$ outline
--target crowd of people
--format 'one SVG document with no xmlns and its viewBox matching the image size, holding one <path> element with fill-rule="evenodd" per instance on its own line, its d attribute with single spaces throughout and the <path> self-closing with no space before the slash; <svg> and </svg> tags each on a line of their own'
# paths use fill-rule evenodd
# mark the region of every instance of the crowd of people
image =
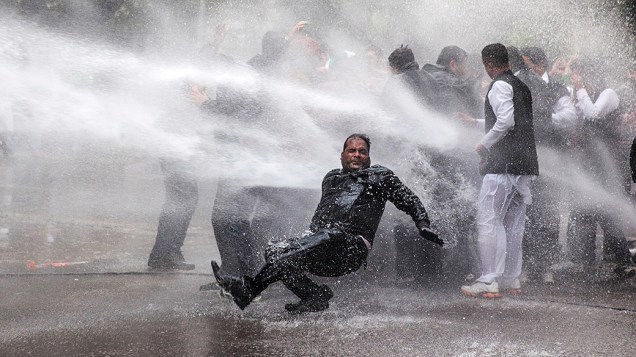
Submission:
<svg viewBox="0 0 636 357">
<path fill-rule="evenodd" d="M 508 293 L 519 294 L 525 281 L 554 285 L 556 265 L 564 260 L 590 273 L 600 260 L 613 264 L 619 277 L 635 272 L 624 220 L 624 211 L 617 202 L 629 202 L 629 194 L 636 194 L 636 141 L 632 142 L 636 126 L 636 62 L 629 67 L 626 85 L 610 88 L 600 65 L 589 56 L 550 59 L 542 47 L 517 47 L 494 43 L 483 48 L 478 58 L 454 44 L 443 48 L 435 62 L 419 66 L 412 49 L 402 44 L 387 55 L 376 45 L 368 45 L 362 54 L 346 51 L 335 51 L 311 32 L 308 22 L 299 22 L 290 32 L 269 31 L 262 37 L 262 53 L 246 62 L 261 76 L 283 80 L 322 90 L 337 90 L 343 82 L 373 94 L 398 118 L 410 109 L 403 105 L 405 91 L 416 104 L 470 130 L 483 131 L 482 139 L 475 145 L 476 158 L 422 144 L 417 147 L 438 177 L 427 186 L 436 205 L 444 207 L 442 216 L 430 218 L 419 198 L 386 167 L 369 164 L 370 138 L 363 134 L 353 134 L 345 140 L 341 157 L 342 168 L 329 172 L 323 181 L 321 200 L 313 217 L 308 236 L 274 240 L 261 253 L 255 242 L 261 234 L 252 223 L 256 202 L 275 194 L 290 194 L 283 188 L 245 186 L 231 177 L 221 177 L 211 218 L 223 265 L 211 262 L 218 283 L 242 309 L 271 284 L 280 280 L 301 300 L 285 307 L 294 313 L 325 310 L 334 292 L 325 285 L 318 285 L 305 275 L 337 276 L 355 271 L 365 264 L 387 200 L 409 215 L 418 228 L 399 222 L 394 228 L 397 282 L 452 281 L 447 277 L 475 275 L 476 279 L 460 289 L 466 296 L 492 298 Z M 155 246 L 147 265 L 161 269 L 195 269 L 186 262 L 180 250 L 197 200 L 196 182 L 181 163 L 162 162 L 166 186 L 166 198 Z M 260 120 L 268 111 L 267 98 L 220 85 L 212 96 L 202 85 L 192 85 L 189 98 L 207 114 L 231 117 L 246 123 Z M 206 58 L 231 62 L 215 43 L 204 50 Z M 472 185 L 478 193 L 471 201 L 453 189 L 461 183 Z M 603 256 L 596 257 L 597 232 L 600 228 L 603 238 Z M 562 217 L 567 217 L 567 247 L 562 247 Z M 453 256 L 459 263 L 442 269 Z M 438 246 L 453 246 L 454 255 Z"/>
</svg>

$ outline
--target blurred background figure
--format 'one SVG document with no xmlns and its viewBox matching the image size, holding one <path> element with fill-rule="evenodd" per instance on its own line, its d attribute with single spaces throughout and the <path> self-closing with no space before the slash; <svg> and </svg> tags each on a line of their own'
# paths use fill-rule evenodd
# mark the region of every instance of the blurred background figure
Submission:
<svg viewBox="0 0 636 357">
<path fill-rule="evenodd" d="M 628 183 L 626 176 L 630 172 L 626 167 L 628 162 L 627 155 L 629 150 L 625 144 L 620 124 L 620 100 L 616 92 L 606 85 L 601 64 L 581 59 L 570 62 L 571 76 L 575 96 L 574 98 L 582 125 L 576 135 L 575 159 L 581 168 L 579 182 L 587 182 L 584 192 L 575 195 L 569 218 L 568 231 L 568 246 L 572 262 L 591 272 L 596 265 L 597 259 L 595 255 L 597 227 L 603 231 L 603 247 L 604 259 L 617 266 L 616 271 L 620 275 L 630 263 L 630 255 L 618 209 L 614 203 L 625 194 L 625 187 Z"/>
</svg>

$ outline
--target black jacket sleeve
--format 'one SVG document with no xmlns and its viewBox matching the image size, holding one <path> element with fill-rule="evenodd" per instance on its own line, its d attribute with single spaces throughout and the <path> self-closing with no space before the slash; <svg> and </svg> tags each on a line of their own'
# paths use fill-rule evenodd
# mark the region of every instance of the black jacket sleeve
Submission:
<svg viewBox="0 0 636 357">
<path fill-rule="evenodd" d="M 382 191 L 388 201 L 392 202 L 398 209 L 408 214 L 412 218 L 415 223 L 424 220 L 430 223 L 428 215 L 424 206 L 418 197 L 405 185 L 401 181 L 392 171 L 388 170 L 382 177 L 381 184 Z"/>
</svg>

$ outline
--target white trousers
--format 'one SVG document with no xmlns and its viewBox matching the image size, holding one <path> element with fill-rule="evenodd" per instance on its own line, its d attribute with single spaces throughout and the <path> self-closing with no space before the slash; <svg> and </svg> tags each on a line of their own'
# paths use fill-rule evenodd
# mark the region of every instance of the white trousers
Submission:
<svg viewBox="0 0 636 357">
<path fill-rule="evenodd" d="M 522 264 L 522 243 L 525 227 L 526 209 L 527 205 L 532 203 L 532 198 L 530 190 L 534 176 L 501 174 L 488 174 L 484 176 L 477 204 L 478 208 L 477 216 L 478 242 L 482 274 L 476 281 L 488 283 L 496 281 L 507 285 L 521 274 Z"/>
</svg>

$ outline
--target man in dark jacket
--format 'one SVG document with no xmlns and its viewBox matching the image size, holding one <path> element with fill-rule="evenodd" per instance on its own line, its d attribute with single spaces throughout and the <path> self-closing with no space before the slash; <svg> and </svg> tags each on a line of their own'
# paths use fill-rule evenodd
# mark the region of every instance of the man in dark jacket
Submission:
<svg viewBox="0 0 636 357">
<path fill-rule="evenodd" d="M 466 189 L 473 190 L 478 179 L 474 169 L 468 169 L 472 163 L 470 156 L 461 148 L 450 150 L 424 146 L 420 148 L 437 174 L 433 176 L 421 172 L 420 177 L 425 180 L 436 203 L 437 222 L 440 226 L 439 231 L 448 241 L 457 241 L 457 248 L 452 250 L 441 250 L 429 245 L 424 249 L 414 249 L 408 244 L 396 244 L 396 269 L 397 273 L 407 271 L 403 280 L 408 281 L 408 272 L 412 271 L 414 283 L 448 280 L 455 278 L 463 278 L 469 272 L 478 273 L 477 249 L 471 246 L 474 239 L 475 215 L 474 204 L 467 198 Z M 457 112 L 464 112 L 474 116 L 483 116 L 483 99 L 479 98 L 478 83 L 474 77 L 468 75 L 468 53 L 458 46 L 450 45 L 441 49 L 435 64 L 425 64 L 420 71 L 434 80 L 435 99 L 434 108 L 448 117 Z M 401 223 L 395 230 L 396 242 L 408 241 Z M 414 256 L 416 259 L 407 259 Z"/>
<path fill-rule="evenodd" d="M 443 250 L 419 239 L 411 232 L 410 225 L 407 219 L 400 220 L 393 230 L 395 239 L 396 261 L 395 266 L 399 286 L 426 285 L 452 279 L 463 278 L 475 263 L 476 259 L 469 259 L 469 242 L 474 231 L 474 205 L 468 200 L 463 187 L 472 186 L 469 182 L 476 181 L 474 170 L 465 170 L 472 162 L 463 150 L 440 149 L 423 145 L 418 148 L 437 175 L 430 175 L 425 172 L 431 168 L 413 167 L 420 179 L 424 180 L 436 203 L 437 223 L 440 224 L 439 231 L 447 240 L 458 242 L 457 249 Z M 443 48 L 435 64 L 425 64 L 419 74 L 418 83 L 426 83 L 425 88 L 432 90 L 432 94 L 427 94 L 426 103 L 432 108 L 448 116 L 456 112 L 466 112 L 473 116 L 483 115 L 483 100 L 479 99 L 477 81 L 467 75 L 468 70 L 467 66 L 468 54 L 461 48 L 451 45 Z M 404 48 L 400 48 L 393 52 L 402 56 L 393 55 L 394 67 L 399 68 L 399 58 L 403 57 Z M 409 89 L 417 96 L 419 86 L 411 85 Z M 411 72 L 405 72 L 404 77 Z"/>
<path fill-rule="evenodd" d="M 259 267 L 257 252 L 261 245 L 257 237 L 264 234 L 261 223 L 266 219 L 281 225 L 288 224 L 279 217 L 263 217 L 265 214 L 257 210 L 259 202 L 266 202 L 278 195 L 286 194 L 290 196 L 294 194 L 290 189 L 261 186 L 257 187 L 245 185 L 234 177 L 222 177 L 218 184 L 212 212 L 211 221 L 220 254 L 224 263 L 224 270 L 229 273 L 240 275 L 249 274 Z M 209 111 L 216 112 L 243 121 L 246 126 L 257 125 L 266 119 L 272 106 L 266 91 L 259 90 L 253 93 L 234 88 L 225 87 L 217 89 L 216 101 L 209 101 L 202 106 Z M 281 66 L 288 47 L 288 41 L 284 32 L 272 30 L 265 33 L 262 39 L 262 53 L 251 58 L 247 63 L 261 75 L 276 77 L 281 76 L 282 72 Z"/>
<path fill-rule="evenodd" d="M 432 108 L 436 102 L 435 91 L 435 81 L 428 73 L 420 71 L 419 64 L 415 60 L 412 50 L 406 46 L 402 45 L 392 52 L 388 58 L 389 67 L 393 76 L 386 83 L 383 96 L 388 103 L 393 104 L 397 102 L 396 97 L 403 95 L 405 89 L 411 93 L 419 104 Z"/>
<path fill-rule="evenodd" d="M 280 281 L 301 300 L 296 303 L 286 304 L 285 309 L 293 313 L 327 310 L 333 293 L 328 286 L 317 284 L 306 276 L 307 272 L 320 276 L 337 277 L 356 271 L 365 263 L 387 201 L 391 201 L 399 209 L 410 215 L 422 236 L 440 245 L 445 244 L 430 228 L 430 223 L 426 210 L 417 196 L 399 180 L 391 170 L 378 165 L 370 166 L 370 139 L 364 134 L 352 134 L 346 139 L 341 156 L 342 169 L 331 170 L 323 179 L 321 200 L 314 214 L 310 227 L 311 234 L 299 238 L 280 241 L 270 244 L 266 256 L 266 263 L 255 276 L 232 277 L 222 274 L 217 263 L 212 260 L 212 268 L 219 286 L 231 295 L 235 303 L 243 310 L 253 299 L 271 284 Z"/>
<path fill-rule="evenodd" d="M 422 67 L 422 71 L 426 73 L 435 80 L 437 90 L 435 108 L 441 112 L 450 115 L 456 112 L 464 112 L 476 117 L 481 116 L 483 112 L 483 101 L 479 98 L 478 83 L 474 78 L 467 76 L 468 68 L 467 64 L 468 58 L 467 52 L 458 46 L 451 45 L 443 48 L 439 55 L 435 64 L 427 64 Z"/>
<path fill-rule="evenodd" d="M 547 75 L 546 69 L 548 62 L 545 52 L 540 47 L 526 47 L 520 51 L 513 47 L 508 47 L 511 65 L 516 76 L 527 85 L 532 94 L 533 124 L 540 164 L 550 164 L 547 160 L 552 151 L 563 152 L 566 148 L 567 133 L 574 127 L 577 120 L 577 114 L 566 87 Z M 544 283 L 555 283 L 551 268 L 558 261 L 561 250 L 559 242 L 560 220 L 560 198 L 565 199 L 562 193 L 566 191 L 558 177 L 541 176 L 534 180 L 532 189 L 533 203 L 527 210 L 527 226 L 523 243 L 523 252 L 524 270 L 529 280 L 540 281 Z"/>
</svg>

